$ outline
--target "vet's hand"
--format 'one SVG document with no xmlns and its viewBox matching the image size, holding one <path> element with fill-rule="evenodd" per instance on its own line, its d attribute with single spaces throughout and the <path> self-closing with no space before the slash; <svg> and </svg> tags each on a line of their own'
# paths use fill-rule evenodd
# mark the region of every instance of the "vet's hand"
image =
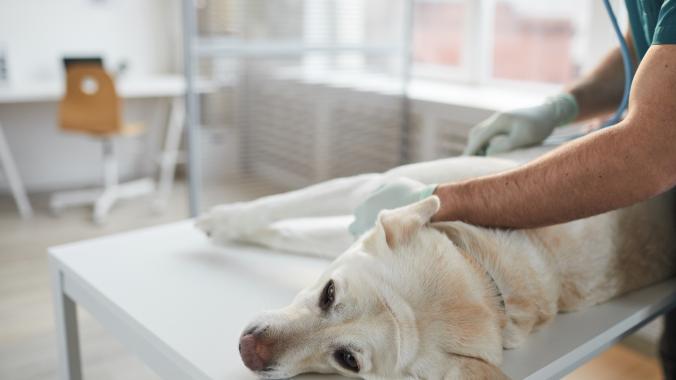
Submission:
<svg viewBox="0 0 676 380">
<path fill-rule="evenodd" d="M 356 208 L 354 213 L 355 219 L 353 223 L 349 226 L 349 231 L 354 237 L 358 237 L 374 226 L 377 218 L 380 211 L 386 209 L 392 209 L 405 206 L 419 201 L 432 195 L 437 185 L 425 185 L 419 182 L 406 178 L 397 178 L 389 181 L 383 185 L 374 192 Z"/>
<path fill-rule="evenodd" d="M 490 155 L 507 152 L 520 148 L 540 144 L 551 134 L 556 127 L 569 123 L 577 117 L 578 107 L 576 100 L 572 95 L 565 93 L 547 99 L 542 105 L 505 112 L 497 113 L 470 130 L 468 144 L 463 155 Z"/>
</svg>

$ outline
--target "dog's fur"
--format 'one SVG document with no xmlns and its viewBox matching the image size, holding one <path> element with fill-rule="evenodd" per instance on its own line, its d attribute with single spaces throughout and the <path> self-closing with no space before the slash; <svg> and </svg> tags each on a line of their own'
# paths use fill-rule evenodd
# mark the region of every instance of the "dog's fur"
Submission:
<svg viewBox="0 0 676 380">
<path fill-rule="evenodd" d="M 503 348 L 518 347 L 530 333 L 552 319 L 559 312 L 577 310 L 672 276 L 675 268 L 674 209 L 670 193 L 633 206 L 586 219 L 544 228 L 506 231 L 483 228 L 459 222 L 428 223 L 440 205 L 436 196 L 403 208 L 381 212 L 376 226 L 353 244 L 345 230 L 345 222 L 328 223 L 295 235 L 277 223 L 283 219 L 351 214 L 352 209 L 372 191 L 393 178 L 404 177 L 424 183 L 450 182 L 512 168 L 516 164 L 506 160 L 462 157 L 400 167 L 383 174 L 372 174 L 335 180 L 290 193 L 263 198 L 252 202 L 220 206 L 198 219 L 198 226 L 216 241 L 242 240 L 297 252 L 328 255 L 344 250 L 314 285 L 302 291 L 287 308 L 261 314 L 242 333 L 256 338 L 254 352 L 242 353 L 246 363 L 263 358 L 266 366 L 256 366 L 258 375 L 267 378 L 282 378 L 305 372 L 335 373 L 369 379 L 492 379 L 505 377 L 499 369 Z M 348 350 L 360 364 L 358 373 L 342 367 L 333 355 L 338 350 Z M 329 279 L 335 283 L 335 300 L 327 310 L 319 308 L 319 299 Z"/>
</svg>

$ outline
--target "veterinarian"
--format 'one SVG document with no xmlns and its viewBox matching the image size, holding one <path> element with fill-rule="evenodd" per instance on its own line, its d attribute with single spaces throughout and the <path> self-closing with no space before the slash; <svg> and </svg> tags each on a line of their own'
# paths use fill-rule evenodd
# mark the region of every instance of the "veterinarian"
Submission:
<svg viewBox="0 0 676 380">
<path fill-rule="evenodd" d="M 355 222 L 351 229 L 363 230 L 370 227 L 380 209 L 397 207 L 416 201 L 433 193 L 441 199 L 441 208 L 432 220 L 439 221 L 461 220 L 476 225 L 507 228 L 531 228 L 566 222 L 628 206 L 670 190 L 676 186 L 676 0 L 626 0 L 631 30 L 625 37 L 637 64 L 626 118 L 615 125 L 570 142 L 515 170 L 459 183 L 451 183 L 430 187 L 397 183 L 387 184 L 357 208 Z M 470 155 L 503 153 L 516 149 L 540 144 L 559 126 L 606 116 L 614 110 L 621 101 L 624 85 L 623 64 L 619 48 L 610 52 L 594 70 L 561 94 L 547 99 L 539 105 L 494 115 L 471 130 L 465 154 Z M 666 379 L 676 379 L 676 310 L 666 314 L 665 328 L 660 344 L 660 352 Z"/>
</svg>

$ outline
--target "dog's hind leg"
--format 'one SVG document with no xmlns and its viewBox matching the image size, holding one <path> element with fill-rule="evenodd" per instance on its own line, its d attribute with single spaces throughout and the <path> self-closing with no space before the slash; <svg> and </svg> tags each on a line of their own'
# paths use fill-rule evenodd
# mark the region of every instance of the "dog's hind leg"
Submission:
<svg viewBox="0 0 676 380">
<path fill-rule="evenodd" d="M 280 220 L 298 218 L 349 215 L 358 203 L 381 185 L 384 177 L 382 174 L 364 174 L 358 176 L 335 179 L 321 183 L 295 191 L 265 197 L 249 202 L 228 204 L 217 206 L 197 219 L 197 226 L 213 239 L 218 242 L 234 240 L 244 236 L 253 236 L 256 232 Z"/>
<path fill-rule="evenodd" d="M 405 177 L 429 184 L 455 181 L 501 171 L 517 166 L 513 162 L 499 159 L 470 157 L 459 157 L 429 162 L 413 164 L 395 168 L 383 174 L 375 173 L 335 179 L 294 191 L 265 197 L 249 202 L 227 204 L 215 207 L 197 219 L 197 226 L 219 243 L 245 237 L 254 236 L 256 232 L 280 220 L 298 218 L 350 215 L 356 207 L 373 192 L 393 177 Z"/>
<path fill-rule="evenodd" d="M 487 157 L 471 157 L 461 156 L 425 162 L 410 164 L 394 168 L 383 174 L 386 178 L 397 177 L 405 177 L 426 184 L 438 184 L 442 183 L 455 182 L 496 173 L 514 168 L 518 166 L 516 162 L 509 160 L 499 158 Z"/>
</svg>

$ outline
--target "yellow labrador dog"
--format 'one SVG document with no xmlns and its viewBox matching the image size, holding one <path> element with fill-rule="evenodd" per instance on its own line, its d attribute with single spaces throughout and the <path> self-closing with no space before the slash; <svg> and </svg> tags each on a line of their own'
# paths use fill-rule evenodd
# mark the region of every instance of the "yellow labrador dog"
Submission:
<svg viewBox="0 0 676 380">
<path fill-rule="evenodd" d="M 626 292 L 666 279 L 675 272 L 674 208 L 669 193 L 634 206 L 574 222 L 539 229 L 506 231 L 478 227 L 459 222 L 430 223 L 430 217 L 439 209 L 439 200 L 434 196 L 406 207 L 381 212 L 374 228 L 354 242 L 346 231 L 350 212 L 367 195 L 387 181 L 403 180 L 437 184 L 510 169 L 517 165 L 508 160 L 464 157 L 404 166 L 382 174 L 371 174 L 334 180 L 297 191 L 248 202 L 219 206 L 200 218 L 196 224 L 216 241 L 242 240 L 288 251 L 331 256 L 341 253 L 315 284 L 300 292 L 287 308 L 261 313 L 244 329 L 239 343 L 243 363 L 262 378 L 284 378 L 305 372 L 334 373 L 366 379 L 504 379 L 500 369 L 502 350 L 519 346 L 531 332 L 551 320 L 559 312 L 576 310 L 605 301 Z M 305 228 L 295 232 L 284 226 L 284 219 L 305 218 Z"/>
</svg>

